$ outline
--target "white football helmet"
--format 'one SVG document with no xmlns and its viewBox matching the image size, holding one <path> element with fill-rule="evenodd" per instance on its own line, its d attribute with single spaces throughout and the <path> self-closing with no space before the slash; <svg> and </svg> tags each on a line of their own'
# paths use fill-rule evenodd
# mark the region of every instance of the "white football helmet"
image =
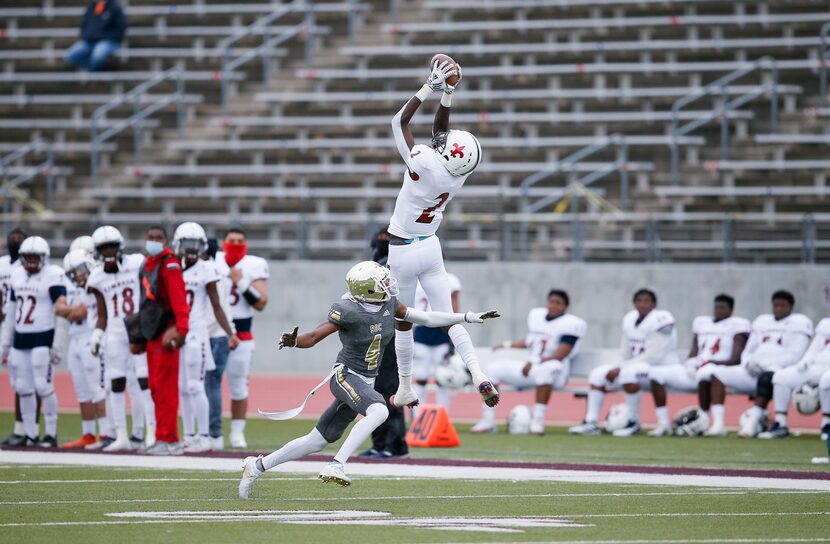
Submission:
<svg viewBox="0 0 830 544">
<path fill-rule="evenodd" d="M 612 406 L 607 415 L 604 427 L 605 431 L 611 433 L 617 430 L 623 429 L 627 426 L 630 419 L 630 415 L 628 407 L 625 403 L 620 403 Z"/>
<path fill-rule="evenodd" d="M 69 247 L 69 252 L 79 249 L 85 250 L 89 255 L 93 255 L 95 251 L 95 246 L 93 242 L 92 237 L 87 235 L 83 235 L 74 239 L 71 243 Z"/>
<path fill-rule="evenodd" d="M 46 263 L 50 255 L 50 249 L 49 245 L 45 239 L 39 236 L 30 236 L 23 241 L 20 247 L 19 253 L 23 266 L 29 274 L 34 274 L 40 271 Z"/>
<path fill-rule="evenodd" d="M 207 250 L 207 236 L 202 226 L 194 222 L 185 222 L 178 226 L 174 234 L 173 243 L 173 249 L 178 256 L 182 257 L 187 253 L 195 253 L 200 255 Z"/>
<path fill-rule="evenodd" d="M 698 407 L 692 406 L 683 409 L 679 412 L 673 422 L 674 435 L 678 436 L 701 436 L 709 427 L 709 418 L 707 413 Z"/>
<path fill-rule="evenodd" d="M 804 384 L 796 389 L 793 394 L 793 402 L 800 414 L 809 415 L 816 413 L 820 409 L 819 395 L 819 391 L 817 387 L 811 384 Z"/>
<path fill-rule="evenodd" d="M 767 418 L 764 416 L 754 421 L 753 411 L 751 408 L 744 411 L 739 418 L 739 424 L 740 430 L 739 437 L 741 433 L 746 436 L 756 436 L 766 429 Z M 752 423 L 752 427 L 750 428 L 750 423 Z"/>
<path fill-rule="evenodd" d="M 529 434 L 531 419 L 531 411 L 529 407 L 525 405 L 516 405 L 509 413 L 507 420 L 508 433 L 512 435 L 520 435 Z"/>
<path fill-rule="evenodd" d="M 458 390 L 463 388 L 472 382 L 471 377 L 460 355 L 456 354 L 447 358 L 438 365 L 435 371 L 435 379 L 437 384 L 442 387 L 452 390 Z"/>
<path fill-rule="evenodd" d="M 345 281 L 348 291 L 355 300 L 363 302 L 385 302 L 398 294 L 397 280 L 391 276 L 390 270 L 372 261 L 364 261 L 355 265 L 348 271 Z"/>
<path fill-rule="evenodd" d="M 439 132 L 433 137 L 432 144 L 433 148 L 441 157 L 441 161 L 445 168 L 454 176 L 461 176 L 469 174 L 477 167 L 481 159 L 481 145 L 475 136 L 467 131 L 455 130 L 450 130 L 445 132 Z"/>
<path fill-rule="evenodd" d="M 123 237 L 118 229 L 109 225 L 98 227 L 92 234 L 92 239 L 95 250 L 95 258 L 101 260 L 106 263 L 110 262 L 119 262 L 124 243 Z M 118 251 L 114 257 L 104 258 L 100 253 L 100 248 L 106 245 L 117 245 Z"/>
<path fill-rule="evenodd" d="M 85 274 L 85 279 L 96 265 L 91 255 L 84 249 L 76 249 L 71 251 L 64 257 L 63 266 L 67 276 L 76 284 L 81 285 L 76 279 L 79 274 Z"/>
</svg>

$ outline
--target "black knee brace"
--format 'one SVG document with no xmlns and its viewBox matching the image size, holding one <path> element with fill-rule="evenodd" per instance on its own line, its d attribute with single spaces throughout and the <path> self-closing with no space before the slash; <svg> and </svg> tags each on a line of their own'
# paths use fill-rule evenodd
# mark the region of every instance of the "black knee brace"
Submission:
<svg viewBox="0 0 830 544">
<path fill-rule="evenodd" d="M 120 378 L 116 378 L 111 380 L 111 388 L 112 392 L 117 393 L 123 393 L 126 389 L 126 377 L 122 377 Z"/>
<path fill-rule="evenodd" d="M 757 396 L 761 398 L 769 400 L 773 397 L 773 388 L 772 381 L 774 373 L 772 372 L 764 372 L 758 377 L 757 384 Z"/>
<path fill-rule="evenodd" d="M 138 382 L 141 390 L 146 390 L 149 388 L 148 379 L 149 378 L 138 378 Z"/>
</svg>

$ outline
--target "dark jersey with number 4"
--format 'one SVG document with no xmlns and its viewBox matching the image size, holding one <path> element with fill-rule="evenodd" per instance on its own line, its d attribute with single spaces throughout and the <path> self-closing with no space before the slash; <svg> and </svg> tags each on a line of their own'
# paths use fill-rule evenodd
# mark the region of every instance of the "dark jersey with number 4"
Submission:
<svg viewBox="0 0 830 544">
<path fill-rule="evenodd" d="M 395 313 L 397 306 L 397 299 L 394 297 L 378 306 L 378 310 L 374 313 L 369 309 L 372 305 L 360 303 L 350 298 L 344 298 L 332 305 L 328 315 L 328 320 L 341 328 L 339 335 L 343 347 L 337 357 L 336 362 L 357 373 L 367 377 L 377 377 L 381 356 L 389 342 L 394 338 Z"/>
</svg>

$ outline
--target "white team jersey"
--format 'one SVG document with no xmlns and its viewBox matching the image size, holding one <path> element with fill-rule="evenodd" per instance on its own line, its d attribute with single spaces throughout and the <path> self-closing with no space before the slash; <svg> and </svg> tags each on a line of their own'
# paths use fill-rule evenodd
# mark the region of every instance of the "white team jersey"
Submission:
<svg viewBox="0 0 830 544">
<path fill-rule="evenodd" d="M 190 308 L 189 321 L 189 329 L 206 333 L 208 324 L 207 312 L 212 312 L 209 301 L 206 285 L 219 281 L 219 276 L 213 263 L 199 259 L 196 263 L 183 271 L 187 302 Z"/>
<path fill-rule="evenodd" d="M 419 282 L 417 285 L 415 299 L 415 307 L 420 310 L 429 312 L 432 311 L 427 296 Z M 447 272 L 447 277 L 450 293 L 461 292 L 461 283 L 459 278 L 453 274 Z"/>
<path fill-rule="evenodd" d="M 429 146 L 419 144 L 412 148 L 407 161 L 408 171 L 404 173 L 404 181 L 397 198 L 393 214 L 390 220 L 389 234 L 407 239 L 435 234 L 442 220 L 444 211 L 448 203 L 462 187 L 469 175 L 457 176 L 450 174 L 440 161 L 440 156 Z"/>
<path fill-rule="evenodd" d="M 123 255 L 117 272 L 113 273 L 105 272 L 102 266 L 95 269 L 91 274 L 87 282 L 88 287 L 98 290 L 103 296 L 106 303 L 107 321 L 107 332 L 126 334 L 126 329 L 123 319 L 137 312 L 140 300 L 140 288 L 139 273 L 144 265 L 145 257 L 140 254 Z"/>
<path fill-rule="evenodd" d="M 815 336 L 807 351 L 804 355 L 802 359 L 817 365 L 830 366 L 830 318 L 824 318 L 815 326 Z"/>
<path fill-rule="evenodd" d="M 541 307 L 532 309 L 529 313 L 527 319 L 528 333 L 525 342 L 532 355 L 544 359 L 554 354 L 564 336 L 573 336 L 579 339 L 583 338 L 587 331 L 587 323 L 580 318 L 568 313 L 551 320 L 547 319 L 548 312 L 547 308 Z M 580 341 L 576 341 L 568 357 L 563 362 L 570 360 L 578 353 Z"/>
<path fill-rule="evenodd" d="M 716 321 L 710 316 L 703 315 L 695 318 L 692 328 L 693 332 L 696 336 L 698 352 L 698 357 L 710 361 L 716 362 L 729 360 L 733 350 L 735 336 L 739 334 L 749 334 L 751 330 L 751 325 L 748 319 L 735 316 Z"/>
<path fill-rule="evenodd" d="M 796 336 L 802 335 L 810 339 L 813 335 L 813 325 L 811 320 L 803 314 L 793 313 L 780 320 L 776 320 L 773 314 L 762 314 L 753 321 L 750 342 L 752 350 L 747 356 L 753 354 L 760 354 L 759 359 L 764 359 L 764 353 L 776 354 L 779 349 L 786 349 L 790 347 Z M 802 354 L 798 354 L 799 359 Z"/>
<path fill-rule="evenodd" d="M 22 266 L 14 269 L 11 279 L 11 299 L 16 303 L 15 326 L 14 330 L 18 333 L 34 333 L 52 330 L 55 326 L 55 303 L 52 299 L 51 289 L 55 287 L 65 289 L 63 269 L 54 265 L 45 265 L 37 274 L 29 275 Z"/>
<path fill-rule="evenodd" d="M 67 301 L 69 305 L 85 304 L 88 315 L 84 321 L 76 323 L 70 323 L 69 330 L 69 334 L 70 338 L 83 337 L 88 336 L 95 329 L 97 321 L 97 301 L 94 295 L 90 293 L 84 288 L 80 287 L 67 277 L 65 281 L 67 292 Z"/>
<path fill-rule="evenodd" d="M 623 317 L 622 326 L 625 348 L 624 356 L 628 359 L 638 356 L 645 351 L 647 339 L 650 335 L 667 326 L 672 326 L 670 342 L 666 352 L 662 359 L 654 364 L 675 364 L 679 362 L 677 354 L 677 335 L 674 318 L 670 312 L 658 309 L 654 309 L 648 313 L 644 319 L 638 324 L 639 314 L 637 310 L 632 310 Z"/>
<path fill-rule="evenodd" d="M 252 318 L 254 310 L 230 279 L 229 276 L 230 268 L 227 263 L 223 252 L 217 252 L 215 262 L 216 269 L 219 275 L 223 280 L 225 289 L 229 291 L 229 302 L 231 309 L 231 317 L 235 320 Z M 251 255 L 247 255 L 233 267 L 242 272 L 243 277 L 251 281 L 269 278 L 269 268 L 267 262 L 262 258 Z"/>
<path fill-rule="evenodd" d="M 9 302 L 11 286 L 11 278 L 13 270 L 22 267 L 20 258 L 13 263 L 12 264 L 10 255 L 5 255 L 0 258 L 0 308 L 5 314 L 6 304 Z"/>
</svg>

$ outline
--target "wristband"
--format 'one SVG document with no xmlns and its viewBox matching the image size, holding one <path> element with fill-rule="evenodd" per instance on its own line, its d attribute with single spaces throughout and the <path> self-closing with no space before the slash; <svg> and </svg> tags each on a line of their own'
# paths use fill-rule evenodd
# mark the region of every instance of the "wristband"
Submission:
<svg viewBox="0 0 830 544">
<path fill-rule="evenodd" d="M 241 292 L 243 292 L 247 291 L 250 287 L 252 282 L 250 279 L 242 277 L 236 284 L 237 289 Z"/>
<path fill-rule="evenodd" d="M 501 344 L 502 348 L 512 348 L 512 343 L 510 340 L 506 340 Z"/>
<path fill-rule="evenodd" d="M 425 102 L 428 97 L 430 96 L 433 91 L 426 83 L 421 88 L 415 95 L 421 102 Z"/>
<path fill-rule="evenodd" d="M 254 288 L 250 287 L 242 293 L 244 299 L 252 306 L 256 304 L 260 300 L 261 294 Z"/>
<path fill-rule="evenodd" d="M 440 101 L 441 105 L 447 108 L 451 108 L 452 95 L 451 93 L 443 92 Z"/>
</svg>

